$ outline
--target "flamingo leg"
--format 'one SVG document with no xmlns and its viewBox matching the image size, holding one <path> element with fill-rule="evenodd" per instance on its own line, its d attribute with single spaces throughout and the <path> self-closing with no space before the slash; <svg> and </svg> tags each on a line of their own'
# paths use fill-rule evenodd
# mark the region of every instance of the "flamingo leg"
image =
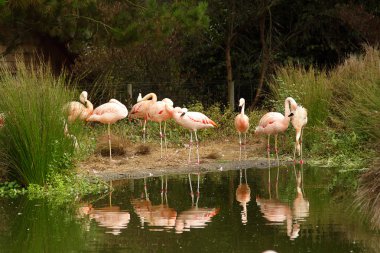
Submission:
<svg viewBox="0 0 380 253">
<path fill-rule="evenodd" d="M 303 128 L 301 128 L 300 144 L 300 164 L 303 164 L 302 152 L 303 140 L 303 136 L 302 138 L 303 134 Z"/>
<path fill-rule="evenodd" d="M 162 160 L 162 156 L 163 142 L 163 138 L 162 129 L 161 122 L 159 122 L 160 130 L 160 157 Z"/>
<path fill-rule="evenodd" d="M 245 178 L 245 182 L 247 185 L 247 169 L 244 169 Z"/>
<path fill-rule="evenodd" d="M 164 123 L 164 136 L 165 150 L 166 157 L 168 157 L 167 152 L 167 146 L 166 131 L 166 120 Z"/>
<path fill-rule="evenodd" d="M 143 143 L 147 142 L 146 141 L 146 127 L 147 119 L 144 119 L 143 130 Z"/>
<path fill-rule="evenodd" d="M 110 124 L 108 124 L 108 137 L 109 147 L 109 151 L 110 161 L 112 161 L 112 156 L 111 145 L 111 141 L 110 128 Z"/>
<path fill-rule="evenodd" d="M 199 153 L 199 144 L 196 131 L 194 131 L 195 135 L 196 145 L 197 159 L 197 164 L 200 164 Z"/>
<path fill-rule="evenodd" d="M 239 141 L 240 151 L 239 160 L 241 160 L 242 150 L 242 145 L 241 134 L 239 131 Z"/>
<path fill-rule="evenodd" d="M 279 175 L 279 165 L 280 167 L 278 152 L 277 143 L 277 139 L 278 135 L 276 133 L 275 138 L 275 148 L 277 160 L 277 166 L 278 164 L 277 171 L 277 175 L 276 184 L 277 186 Z"/>
<path fill-rule="evenodd" d="M 190 193 L 192 200 L 192 206 L 194 206 L 194 195 L 192 185 L 190 173 L 188 174 L 190 189 L 191 193 Z"/>
<path fill-rule="evenodd" d="M 199 191 L 200 185 L 200 174 L 198 171 L 197 178 L 197 195 L 196 206 L 198 206 L 198 203 L 200 195 L 200 189 Z"/>
<path fill-rule="evenodd" d="M 271 186 L 271 174 L 270 159 L 270 135 L 268 135 L 267 154 L 268 152 L 268 189 L 270 199 L 271 197 L 271 190 L 270 192 Z"/>
<path fill-rule="evenodd" d="M 242 179 L 242 169 L 240 169 L 240 174 L 239 181 L 239 185 L 241 185 Z"/>
<path fill-rule="evenodd" d="M 192 131 L 190 131 L 191 135 L 189 146 L 189 151 L 188 160 L 188 164 L 190 164 L 191 156 L 191 151 L 193 142 Z"/>
<path fill-rule="evenodd" d="M 247 146 L 247 133 L 244 133 L 244 145 L 245 159 L 247 159 L 246 144 Z"/>
</svg>

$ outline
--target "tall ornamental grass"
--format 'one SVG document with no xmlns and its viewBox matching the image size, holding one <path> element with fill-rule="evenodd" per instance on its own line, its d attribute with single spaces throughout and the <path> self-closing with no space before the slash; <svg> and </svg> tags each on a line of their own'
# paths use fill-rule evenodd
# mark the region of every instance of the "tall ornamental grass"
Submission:
<svg viewBox="0 0 380 253">
<path fill-rule="evenodd" d="M 275 81 L 270 84 L 270 85 L 274 103 L 277 111 L 284 113 L 284 100 L 289 96 L 294 98 L 296 102 L 308 109 L 308 115 L 312 115 L 308 120 L 308 126 L 314 126 L 323 125 L 329 115 L 329 106 L 332 96 L 332 91 L 331 89 L 332 85 L 325 71 L 318 71 L 312 67 L 307 68 L 293 65 L 289 65 L 277 70 Z"/>
<path fill-rule="evenodd" d="M 0 131 L 0 162 L 6 165 L 11 175 L 22 184 L 27 185 L 32 183 L 42 185 L 46 184 L 48 172 L 57 171 L 69 167 L 73 159 L 74 147 L 73 140 L 64 135 L 64 113 L 62 109 L 65 103 L 71 100 L 73 93 L 64 87 L 65 79 L 63 75 L 56 77 L 47 66 L 29 64 L 26 66 L 20 58 L 16 63 L 15 67 L 4 66 L 0 67 L 0 111 L 6 114 L 5 126 Z M 71 127 L 71 134 L 78 135 L 79 127 Z"/>
<path fill-rule="evenodd" d="M 365 139 L 380 143 L 380 52 L 378 48 L 366 47 L 364 55 L 358 56 L 351 56 L 331 74 L 331 80 L 334 84 L 334 95 L 335 99 L 332 104 L 333 111 L 339 118 L 343 126 L 354 131 Z"/>
</svg>

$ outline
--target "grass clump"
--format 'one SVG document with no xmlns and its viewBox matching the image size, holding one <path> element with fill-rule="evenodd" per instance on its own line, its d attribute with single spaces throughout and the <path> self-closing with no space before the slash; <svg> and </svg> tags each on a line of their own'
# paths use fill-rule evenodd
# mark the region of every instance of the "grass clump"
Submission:
<svg viewBox="0 0 380 253">
<path fill-rule="evenodd" d="M 0 111 L 6 115 L 6 123 L 0 130 L 0 162 L 6 165 L 11 176 L 23 185 L 35 184 L 46 185 L 48 172 L 59 171 L 71 167 L 73 162 L 74 144 L 71 138 L 67 138 L 64 133 L 64 121 L 65 117 L 62 108 L 73 97 L 73 93 L 64 87 L 66 79 L 64 75 L 54 76 L 49 67 L 41 64 L 35 65 L 31 62 L 27 67 L 22 59 L 17 59 L 15 67 L 4 66 L 0 67 Z M 81 128 L 73 126 L 70 130 L 73 135 L 79 135 Z"/>
</svg>

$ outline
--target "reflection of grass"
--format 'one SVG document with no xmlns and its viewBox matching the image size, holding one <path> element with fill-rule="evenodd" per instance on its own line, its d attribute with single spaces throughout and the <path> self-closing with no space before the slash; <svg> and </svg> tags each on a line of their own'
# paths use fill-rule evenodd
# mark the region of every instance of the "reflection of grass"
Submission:
<svg viewBox="0 0 380 253">
<path fill-rule="evenodd" d="M 356 198 L 355 202 L 360 211 L 361 211 L 369 217 L 371 224 L 374 228 L 380 229 L 380 161 L 378 158 L 374 163 L 371 169 L 361 175 L 359 182 L 359 186 L 358 190 L 356 194 Z"/>
<path fill-rule="evenodd" d="M 65 76 L 55 77 L 46 66 L 32 66 L 26 67 L 21 60 L 16 62 L 16 69 L 10 69 L 4 66 L 0 70 L 0 110 L 6 114 L 6 123 L 0 132 L 0 159 L 2 162 L 6 161 L 11 173 L 23 184 L 35 183 L 42 185 L 46 183 L 48 172 L 54 170 L 59 170 L 65 168 L 70 167 L 73 159 L 74 147 L 72 140 L 64 135 L 63 127 L 64 125 L 64 117 L 62 109 L 63 105 L 70 100 L 72 93 L 67 90 L 64 86 Z M 76 135 L 80 132 L 82 128 L 72 125 L 70 129 L 71 133 Z"/>
</svg>

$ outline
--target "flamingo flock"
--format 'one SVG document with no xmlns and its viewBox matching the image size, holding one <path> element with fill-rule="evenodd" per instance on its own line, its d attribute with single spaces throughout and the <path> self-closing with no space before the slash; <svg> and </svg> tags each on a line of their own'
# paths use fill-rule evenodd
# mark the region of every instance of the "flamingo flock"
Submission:
<svg viewBox="0 0 380 253">
<path fill-rule="evenodd" d="M 72 101 L 66 104 L 63 108 L 67 116 L 64 129 L 65 135 L 71 137 L 77 144 L 75 136 L 69 134 L 67 123 L 71 123 L 77 120 L 86 121 L 95 121 L 108 125 L 108 133 L 109 155 L 110 161 L 112 161 L 111 136 L 110 125 L 129 116 L 130 119 L 141 119 L 144 121 L 142 130 L 143 134 L 143 142 L 146 143 L 146 126 L 148 121 L 159 123 L 160 146 L 160 156 L 163 160 L 163 150 L 165 146 L 165 157 L 168 158 L 167 150 L 166 127 L 166 122 L 172 118 L 177 124 L 190 131 L 190 138 L 188 160 L 189 165 L 191 161 L 191 154 L 193 143 L 193 131 L 195 137 L 197 158 L 195 163 L 200 165 L 199 144 L 197 131 L 201 129 L 218 127 L 215 122 L 201 112 L 190 112 L 186 108 L 176 107 L 171 99 L 165 98 L 158 102 L 156 93 L 149 93 L 143 97 L 140 92 L 136 102 L 128 113 L 127 107 L 119 101 L 112 98 L 106 103 L 95 108 L 88 98 L 88 94 L 85 90 L 80 94 L 79 101 Z M 300 163 L 303 164 L 302 143 L 302 138 L 303 130 L 307 122 L 307 110 L 301 106 L 291 97 L 287 97 L 284 102 L 284 114 L 277 112 L 269 112 L 262 116 L 254 131 L 255 135 L 267 135 L 267 150 L 268 162 L 270 159 L 270 136 L 274 135 L 275 143 L 274 150 L 279 164 L 278 140 L 277 140 L 278 134 L 285 132 L 288 128 L 290 121 L 296 132 L 293 159 L 296 163 L 296 152 L 300 158 Z M 240 97 L 239 104 L 241 110 L 234 120 L 234 124 L 239 136 L 240 155 L 239 160 L 241 160 L 241 154 L 242 146 L 246 147 L 247 141 L 247 135 L 250 125 L 249 118 L 245 113 L 245 99 Z M 0 127 L 4 126 L 4 121 L 5 117 L 4 113 L 0 113 Z M 244 133 L 244 141 L 241 139 Z M 162 123 L 165 124 L 162 130 Z"/>
<path fill-rule="evenodd" d="M 160 147 L 160 156 L 163 160 L 163 146 L 165 146 L 165 156 L 168 157 L 167 151 L 166 124 L 167 120 L 172 119 L 179 125 L 190 131 L 190 138 L 188 160 L 189 164 L 191 161 L 191 152 L 193 144 L 193 131 L 195 138 L 197 159 L 195 164 L 200 164 L 199 147 L 199 143 L 197 133 L 200 129 L 217 127 L 216 123 L 201 112 L 189 112 L 186 108 L 176 107 L 171 99 L 165 98 L 158 102 L 156 93 L 150 93 L 142 97 L 140 92 L 136 102 L 130 111 L 129 118 L 134 119 L 141 119 L 144 121 L 142 130 L 143 134 L 143 142 L 146 143 L 146 126 L 148 121 L 159 123 Z M 279 164 L 278 140 L 277 140 L 278 134 L 287 131 L 290 121 L 296 131 L 295 143 L 293 160 L 296 162 L 296 152 L 300 157 L 300 163 L 303 164 L 302 155 L 302 137 L 303 129 L 307 122 L 307 110 L 301 106 L 291 97 L 287 97 L 284 102 L 284 114 L 277 112 L 269 112 L 263 115 L 255 129 L 254 133 L 257 135 L 267 135 L 267 150 L 268 162 L 270 159 L 270 136 L 274 134 L 275 142 L 274 150 Z M 83 91 L 80 96 L 80 102 L 72 101 L 65 107 L 68 111 L 68 121 L 71 122 L 77 119 L 89 121 L 97 121 L 108 125 L 109 154 L 112 161 L 110 130 L 110 125 L 128 116 L 128 109 L 120 102 L 113 98 L 109 102 L 98 107 L 94 111 L 92 103 L 88 99 L 87 91 Z M 247 135 L 250 125 L 249 118 L 245 113 L 245 99 L 240 97 L 239 104 L 241 111 L 235 118 L 234 124 L 239 136 L 240 153 L 239 160 L 241 160 L 241 154 L 242 146 L 246 147 L 247 141 Z M 242 140 L 242 134 L 244 134 L 244 143 Z M 162 122 L 164 122 L 164 126 L 162 131 Z"/>
</svg>

